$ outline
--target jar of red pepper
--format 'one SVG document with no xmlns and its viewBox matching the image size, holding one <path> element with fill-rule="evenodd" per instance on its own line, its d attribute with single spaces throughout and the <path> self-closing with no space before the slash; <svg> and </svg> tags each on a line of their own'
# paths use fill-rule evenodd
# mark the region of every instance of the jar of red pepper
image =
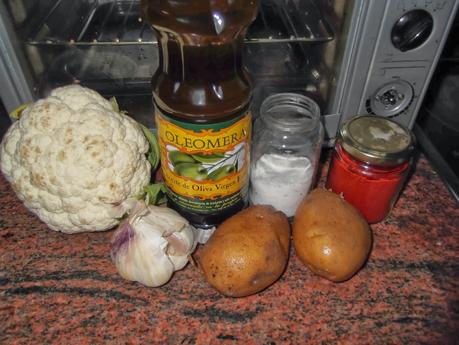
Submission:
<svg viewBox="0 0 459 345">
<path fill-rule="evenodd" d="M 336 193 L 343 194 L 344 199 L 357 208 L 370 224 L 382 221 L 389 213 L 395 203 L 408 173 L 414 148 L 414 138 L 410 131 L 394 121 L 378 116 L 364 115 L 353 118 L 345 123 L 341 128 L 336 142 L 327 178 L 326 187 Z"/>
</svg>

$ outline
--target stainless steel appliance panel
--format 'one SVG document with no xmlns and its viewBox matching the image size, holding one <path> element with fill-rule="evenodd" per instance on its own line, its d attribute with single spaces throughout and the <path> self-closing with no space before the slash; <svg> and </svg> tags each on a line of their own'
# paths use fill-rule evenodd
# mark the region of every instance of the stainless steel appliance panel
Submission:
<svg viewBox="0 0 459 345">
<path fill-rule="evenodd" d="M 452 0 L 398 0 L 378 1 L 368 1 L 368 15 L 365 19 L 366 23 L 360 33 L 361 38 L 357 56 L 355 56 L 355 75 L 349 82 L 349 96 L 343 108 L 342 120 L 360 114 L 370 113 L 381 116 L 391 117 L 408 127 L 412 127 L 433 72 L 441 52 L 458 7 L 458 1 Z"/>
</svg>

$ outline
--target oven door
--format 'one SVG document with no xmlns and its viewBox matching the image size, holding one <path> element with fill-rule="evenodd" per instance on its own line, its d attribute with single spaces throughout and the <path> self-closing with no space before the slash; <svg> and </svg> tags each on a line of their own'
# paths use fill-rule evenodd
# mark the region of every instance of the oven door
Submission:
<svg viewBox="0 0 459 345">
<path fill-rule="evenodd" d="M 419 145 L 448 188 L 455 199 L 459 202 L 459 97 L 459 16 L 456 16 L 454 24 L 430 85 L 418 117 L 414 129 Z"/>
</svg>

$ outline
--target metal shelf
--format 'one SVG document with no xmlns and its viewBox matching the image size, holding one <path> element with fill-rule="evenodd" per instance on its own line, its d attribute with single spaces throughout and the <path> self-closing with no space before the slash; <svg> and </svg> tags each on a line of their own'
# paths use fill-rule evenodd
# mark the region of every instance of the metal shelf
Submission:
<svg viewBox="0 0 459 345">
<path fill-rule="evenodd" d="M 49 12 L 31 32 L 27 42 L 33 45 L 148 45 L 157 44 L 155 34 L 149 25 L 141 20 L 140 13 L 140 4 L 139 0 L 94 1 L 91 5 L 84 1 L 58 0 Z M 246 39 L 246 43 L 276 43 L 291 42 L 314 43 L 327 42 L 334 38 L 333 29 L 312 0 L 306 0 L 298 3 L 291 0 L 261 0 L 259 15 L 250 28 Z M 76 13 L 69 17 L 68 13 Z"/>
</svg>

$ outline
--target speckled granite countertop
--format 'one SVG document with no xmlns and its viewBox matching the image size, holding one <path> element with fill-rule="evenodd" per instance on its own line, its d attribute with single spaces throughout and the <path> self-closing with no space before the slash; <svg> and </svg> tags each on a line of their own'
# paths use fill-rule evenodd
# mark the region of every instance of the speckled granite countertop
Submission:
<svg viewBox="0 0 459 345">
<path fill-rule="evenodd" d="M 65 235 L 50 230 L 22 206 L 2 176 L 0 183 L 0 344 L 97 344 L 102 343 L 125 344 L 255 344 L 342 343 L 411 344 L 416 343 L 439 344 L 457 343 L 459 336 L 459 207 L 425 160 L 421 159 L 392 214 L 385 222 L 372 226 L 374 234 L 374 247 L 370 260 L 362 271 L 349 282 L 335 284 L 314 275 L 301 265 L 293 250 L 287 271 L 278 282 L 260 294 L 240 299 L 225 298 L 208 286 L 194 267 L 190 265 L 175 275 L 169 284 L 161 288 L 147 288 L 139 284 L 126 281 L 119 277 L 109 258 L 109 243 L 112 232 Z"/>
</svg>

